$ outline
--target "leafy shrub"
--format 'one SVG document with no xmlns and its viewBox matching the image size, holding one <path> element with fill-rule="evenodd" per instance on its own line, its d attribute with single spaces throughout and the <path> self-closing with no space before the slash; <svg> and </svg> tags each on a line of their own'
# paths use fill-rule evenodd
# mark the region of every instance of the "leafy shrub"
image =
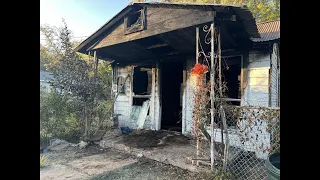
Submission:
<svg viewBox="0 0 320 180">
<path fill-rule="evenodd" d="M 79 114 L 76 109 L 72 107 L 72 102 L 68 96 L 53 90 L 49 93 L 41 93 L 40 96 L 40 143 L 48 143 L 50 139 L 54 138 L 67 139 L 72 139 L 75 133 L 80 131 Z"/>
</svg>

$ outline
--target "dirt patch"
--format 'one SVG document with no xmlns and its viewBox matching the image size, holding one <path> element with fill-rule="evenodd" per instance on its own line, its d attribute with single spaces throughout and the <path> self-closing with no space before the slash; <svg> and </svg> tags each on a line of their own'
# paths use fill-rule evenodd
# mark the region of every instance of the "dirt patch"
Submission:
<svg viewBox="0 0 320 180">
<path fill-rule="evenodd" d="M 78 150 L 74 153 L 79 154 L 81 154 L 83 156 L 87 156 L 99 154 L 103 154 L 103 153 L 111 151 L 109 150 L 111 149 L 106 149 L 102 148 L 98 145 L 94 145 L 96 144 L 92 145 L 91 145 L 87 147 L 84 149 L 76 149 Z"/>
<path fill-rule="evenodd" d="M 165 146 L 171 144 L 188 144 L 189 142 L 189 138 L 179 133 L 168 131 L 158 131 L 145 130 L 141 131 L 137 131 L 132 134 L 128 135 L 124 135 L 122 139 L 119 143 L 122 143 L 128 146 L 136 148 L 150 149 L 151 148 Z"/>
<path fill-rule="evenodd" d="M 41 154 L 47 156 L 49 165 L 46 167 L 40 169 L 40 180 L 55 179 L 87 179 L 91 176 L 96 174 L 100 174 L 107 171 L 111 171 L 118 168 L 137 162 L 136 158 L 130 155 L 117 151 L 110 149 L 103 149 L 97 145 L 91 145 L 84 149 L 80 149 L 77 147 L 68 147 L 62 150 L 58 151 L 52 151 L 47 153 Z"/>
<path fill-rule="evenodd" d="M 87 177 L 88 177 L 88 175 L 77 170 L 71 168 L 67 166 L 59 164 L 56 164 L 40 169 L 40 180 L 54 180 L 63 179 L 74 180 L 83 179 Z"/>
<path fill-rule="evenodd" d="M 140 180 L 142 179 L 151 180 L 155 179 L 160 180 L 178 180 L 182 179 L 189 180 L 198 180 L 208 179 L 208 173 L 196 173 L 185 170 L 174 166 L 143 158 L 141 158 L 138 162 L 112 171 L 94 176 L 89 179 L 94 180 L 116 180 L 120 179 L 123 180 Z"/>
<path fill-rule="evenodd" d="M 141 158 L 109 148 L 104 149 L 96 145 L 91 145 L 84 149 L 80 149 L 77 147 L 68 147 L 59 151 L 54 151 L 42 154 L 47 156 L 49 165 L 44 168 L 40 168 L 40 180 L 51 180 L 70 179 L 72 180 L 87 179 L 97 180 L 102 179 L 110 180 L 115 179 L 126 180 L 131 179 L 136 180 L 155 179 L 159 180 L 192 179 L 209 179 L 207 173 L 201 173 L 188 171 L 188 170 L 179 168 L 183 162 L 186 152 L 190 155 L 194 153 L 194 149 L 186 149 L 187 145 L 174 145 L 166 146 L 166 148 L 155 148 L 149 152 L 149 157 L 145 156 Z M 166 132 L 158 132 L 153 134 L 154 139 L 149 138 L 151 143 L 156 139 L 167 137 L 167 144 L 180 142 L 181 143 L 185 143 L 186 137 L 177 135 L 175 136 L 171 136 Z M 148 134 L 141 135 L 136 137 L 148 139 Z M 169 158 L 175 166 L 165 163 Z M 151 160 L 151 157 L 156 157 L 161 162 Z"/>
<path fill-rule="evenodd" d="M 137 160 L 130 157 L 131 156 L 126 156 L 126 158 L 116 158 L 119 154 L 115 152 L 109 152 L 109 153 L 93 155 L 91 156 L 84 157 L 80 159 L 75 160 L 65 164 L 66 165 L 71 168 L 76 169 L 83 173 L 90 175 L 93 175 L 102 173 L 106 171 L 109 171 L 137 162 Z"/>
<path fill-rule="evenodd" d="M 189 144 L 190 138 L 187 137 L 181 134 L 178 135 L 168 136 L 167 137 L 165 140 L 166 143 L 169 144 L 180 144 L 182 145 Z"/>
</svg>

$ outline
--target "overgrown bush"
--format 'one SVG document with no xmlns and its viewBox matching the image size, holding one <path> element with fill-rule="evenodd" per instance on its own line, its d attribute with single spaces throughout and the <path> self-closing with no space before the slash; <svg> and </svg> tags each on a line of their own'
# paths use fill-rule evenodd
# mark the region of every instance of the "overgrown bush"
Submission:
<svg viewBox="0 0 320 180">
<path fill-rule="evenodd" d="M 76 99 L 53 90 L 49 93 L 44 92 L 40 93 L 40 144 L 49 144 L 50 139 L 57 138 L 66 140 L 72 142 L 77 142 L 84 132 L 84 128 L 85 124 L 81 121 L 82 111 Z M 89 136 L 93 135 L 96 131 L 102 128 L 106 129 L 110 127 L 110 123 L 112 103 L 110 100 L 97 100 L 89 106 L 90 111 L 87 112 L 90 113 L 89 127 L 90 125 Z"/>
<path fill-rule="evenodd" d="M 53 28 L 49 26 L 40 26 L 40 31 L 46 36 L 46 45 L 40 47 L 40 59 L 42 58 L 45 63 L 46 69 L 52 73 L 51 85 L 53 89 L 50 93 L 46 93 L 40 89 L 40 144 L 48 143 L 50 139 L 57 138 L 66 140 L 70 142 L 77 141 L 82 137 L 85 141 L 98 130 L 102 128 L 106 128 L 110 126 L 111 109 L 112 105 L 111 96 L 111 67 L 110 63 L 103 61 L 96 61 L 93 57 L 78 53 L 73 50 L 75 46 L 72 40 L 72 34 L 63 20 L 64 26 L 60 28 Z"/>
<path fill-rule="evenodd" d="M 40 93 L 40 143 L 45 144 L 49 143 L 49 140 L 53 138 L 59 138 L 69 140 L 71 140 L 78 137 L 74 137 L 74 135 L 79 134 L 80 130 L 79 116 L 79 112 L 72 106 L 72 100 L 66 95 L 62 94 L 54 90 L 49 93 L 44 92 Z"/>
<path fill-rule="evenodd" d="M 106 129 L 111 127 L 111 121 L 112 109 L 112 102 L 109 100 L 100 100 L 93 103 L 92 110 L 91 115 L 92 113 L 92 119 L 90 123 L 90 127 L 89 136 L 94 134 L 97 130 L 102 129 L 100 128 Z"/>
</svg>

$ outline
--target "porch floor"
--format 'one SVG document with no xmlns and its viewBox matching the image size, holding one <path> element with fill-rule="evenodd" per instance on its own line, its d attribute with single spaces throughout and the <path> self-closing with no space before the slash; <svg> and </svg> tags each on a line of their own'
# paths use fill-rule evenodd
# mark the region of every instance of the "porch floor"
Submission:
<svg viewBox="0 0 320 180">
<path fill-rule="evenodd" d="M 163 130 L 159 131 L 144 130 L 136 131 L 129 135 L 119 135 L 118 129 L 112 129 L 114 130 L 107 131 L 103 138 L 100 142 L 99 145 L 104 148 L 112 148 L 141 157 L 143 156 L 149 159 L 179 167 L 194 172 L 209 171 L 210 167 L 208 166 L 197 166 L 192 164 L 192 157 L 194 157 L 196 153 L 196 148 L 193 144 L 193 140 L 185 136 L 178 132 L 168 131 Z"/>
</svg>

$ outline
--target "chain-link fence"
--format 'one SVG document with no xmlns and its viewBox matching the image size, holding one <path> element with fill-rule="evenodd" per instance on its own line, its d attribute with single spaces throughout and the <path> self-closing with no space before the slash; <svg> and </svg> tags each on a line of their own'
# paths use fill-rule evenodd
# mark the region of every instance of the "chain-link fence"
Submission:
<svg viewBox="0 0 320 180">
<path fill-rule="evenodd" d="M 232 174 L 235 179 L 258 180 L 267 178 L 267 170 L 265 166 L 266 159 L 270 153 L 276 152 L 280 152 L 280 108 L 259 107 L 245 106 L 238 106 L 226 105 L 223 107 L 227 123 L 227 131 L 223 131 L 219 128 L 214 129 L 214 139 L 216 143 L 218 154 L 224 158 L 216 158 L 216 165 L 222 167 L 225 165 L 226 170 Z M 220 127 L 219 122 L 217 127 Z"/>
<path fill-rule="evenodd" d="M 262 92 L 266 96 L 244 95 L 249 91 L 250 79 L 253 77 L 248 77 L 248 67 L 243 66 L 243 57 L 234 57 L 229 60 L 221 57 L 220 28 L 208 30 L 208 26 L 204 26 L 202 30 L 206 33 L 205 38 L 205 44 L 209 45 L 206 38 L 209 34 L 214 32 L 214 43 L 211 43 L 211 50 L 217 49 L 216 52 L 211 52 L 207 55 L 201 44 L 201 40 L 199 40 L 199 48 L 196 53 L 199 55 L 195 65 L 190 73 L 190 81 L 191 91 L 189 91 L 192 108 L 192 133 L 196 138 L 196 159 L 198 164 L 199 160 L 215 164 L 210 164 L 213 170 L 223 170 L 223 173 L 228 173 L 228 178 L 235 179 L 258 180 L 267 178 L 267 171 L 265 164 L 269 154 L 280 150 L 280 107 L 272 108 L 266 106 L 275 106 L 279 105 L 277 97 L 279 92 L 276 88 L 275 82 L 271 81 L 273 87 L 269 86 L 273 91 L 269 92 L 268 88 L 258 90 Z M 269 78 L 267 77 L 263 79 L 266 83 Z M 206 69 L 210 74 L 203 71 L 198 71 Z M 209 54 L 215 54 L 214 58 Z M 246 97 L 251 99 L 246 101 Z"/>
<path fill-rule="evenodd" d="M 253 105 L 246 106 L 246 102 L 244 106 L 234 105 L 230 102 L 226 102 L 231 98 L 222 98 L 216 97 L 214 116 L 213 132 L 210 131 L 211 116 L 209 104 L 210 99 L 209 95 L 210 89 L 210 84 L 197 86 L 194 96 L 191 100 L 193 101 L 193 113 L 192 134 L 196 136 L 196 141 L 192 145 L 196 147 L 197 151 L 195 159 L 210 165 L 211 152 L 210 143 L 211 135 L 213 134 L 214 143 L 214 165 L 216 170 L 222 169 L 234 179 L 257 180 L 262 180 L 267 178 L 267 170 L 265 166 L 266 161 L 270 153 L 276 152 L 280 152 L 280 107 L 267 107 L 269 101 L 263 100 L 254 102 Z"/>
</svg>

